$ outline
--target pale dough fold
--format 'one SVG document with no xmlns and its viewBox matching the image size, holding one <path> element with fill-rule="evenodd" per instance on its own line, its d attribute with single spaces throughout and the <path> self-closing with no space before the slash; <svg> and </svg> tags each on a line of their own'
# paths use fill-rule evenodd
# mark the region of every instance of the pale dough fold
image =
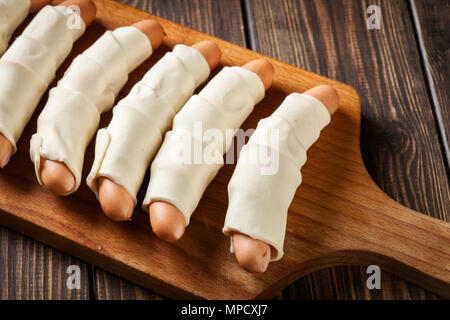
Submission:
<svg viewBox="0 0 450 320">
<path fill-rule="evenodd" d="M 205 87 L 198 95 L 192 96 L 178 114 L 174 118 L 172 131 L 167 132 L 163 143 L 151 166 L 150 180 L 143 206 L 146 211 L 151 202 L 161 200 L 173 204 L 184 214 L 187 225 L 206 188 L 223 165 L 223 155 L 228 149 L 232 141 L 231 137 L 252 111 L 255 105 L 263 98 L 265 93 L 264 86 L 258 75 L 242 67 L 224 67 Z M 228 135 L 228 139 L 206 141 L 197 135 L 195 128 L 200 123 L 202 127 L 201 136 L 207 129 L 214 129 L 224 137 Z M 199 144 L 205 150 L 211 151 L 208 155 L 212 157 L 212 161 L 207 162 L 202 159 L 203 155 L 200 152 L 200 161 L 196 160 L 198 153 L 193 152 Z M 188 158 L 193 158 L 191 162 L 182 162 L 177 159 L 178 154 L 185 158 L 187 142 L 192 146 L 188 153 Z"/>
<path fill-rule="evenodd" d="M 260 121 L 256 130 L 246 145 L 242 148 L 237 165 L 228 186 L 229 202 L 223 232 L 230 237 L 235 231 L 263 241 L 271 245 L 272 249 L 271 261 L 282 259 L 288 209 L 293 199 L 295 193 L 302 180 L 300 169 L 306 161 L 306 151 L 318 138 L 322 129 L 330 122 L 330 115 L 320 100 L 308 95 L 293 93 L 287 97 L 279 107 L 271 116 Z M 270 167 L 271 163 L 275 163 L 278 157 L 278 170 L 270 173 L 263 170 Z M 257 154 L 269 155 L 270 162 L 263 164 L 260 158 L 255 158 Z"/>
<path fill-rule="evenodd" d="M 56 70 L 69 54 L 75 41 L 84 33 L 85 27 L 84 23 L 81 19 L 80 28 L 67 28 L 67 19 L 77 19 L 78 15 L 72 9 L 62 6 L 45 6 L 34 18 L 19 37 L 13 43 L 0 60 L 0 132 L 11 142 L 16 152 L 16 144 L 46 89 L 55 77 Z"/>
<path fill-rule="evenodd" d="M 0 0 L 0 56 L 5 52 L 8 46 L 9 41 L 13 33 L 16 29 L 24 20 L 27 16 L 29 11 L 30 5 L 30 0 Z"/>
<path fill-rule="evenodd" d="M 166 53 L 131 90 L 128 96 L 121 100 L 113 110 L 113 117 L 109 126 L 98 131 L 96 143 L 95 158 L 92 169 L 87 179 L 87 184 L 98 197 L 98 177 L 107 177 L 125 188 L 136 203 L 136 195 L 144 177 L 146 170 L 161 144 L 164 133 L 170 129 L 173 118 L 198 86 L 208 78 L 210 71 L 207 61 L 197 49 L 180 44 L 175 46 L 173 52 Z"/>
<path fill-rule="evenodd" d="M 57 86 L 50 91 L 48 102 L 40 115 L 38 119 L 37 133 L 31 138 L 30 153 L 38 180 L 42 184 L 40 174 L 40 157 L 65 163 L 76 178 L 76 186 L 72 192 L 76 191 L 80 185 L 85 151 L 88 144 L 98 127 L 101 113 L 108 111 L 112 107 L 117 95 L 128 80 L 128 74 L 150 56 L 152 52 L 151 44 L 147 36 L 135 27 L 122 27 L 112 31 L 108 31 L 95 42 L 92 46 L 76 57 Z"/>
</svg>

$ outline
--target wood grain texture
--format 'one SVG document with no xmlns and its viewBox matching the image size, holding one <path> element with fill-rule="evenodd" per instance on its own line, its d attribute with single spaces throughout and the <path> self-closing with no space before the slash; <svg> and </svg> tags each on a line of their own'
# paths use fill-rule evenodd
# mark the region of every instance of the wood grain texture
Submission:
<svg viewBox="0 0 450 320">
<path fill-rule="evenodd" d="M 134 1 L 120 0 L 119 2 L 138 8 L 164 18 L 200 31 L 213 36 L 221 38 L 241 46 L 245 45 L 244 27 L 240 4 L 240 0 L 222 1 L 198 0 L 189 1 L 177 0 L 142 0 Z M 96 299 L 160 299 L 162 297 L 152 292 L 96 267 L 94 269 L 94 290 Z"/>
<path fill-rule="evenodd" d="M 450 34 L 448 26 L 448 18 L 450 15 L 450 0 L 438 1 L 440 0 L 422 0 L 420 1 L 410 0 L 411 7 L 415 21 L 417 31 L 420 42 L 419 42 L 426 70 L 427 79 L 430 89 L 430 93 L 435 110 L 435 114 L 442 136 L 441 140 L 443 147 L 447 152 L 447 158 L 448 166 L 450 166 L 449 144 L 450 140 L 450 94 L 448 76 L 450 72 Z"/>
<path fill-rule="evenodd" d="M 362 105 L 362 120 L 361 147 L 365 163 L 374 180 L 392 198 L 411 208 L 446 221 L 450 219 L 449 187 L 432 111 L 425 84 L 413 29 L 406 1 L 257 1 L 249 0 L 247 4 L 255 50 L 301 67 L 350 84 L 360 93 Z M 365 285 L 366 277 L 365 268 L 350 267 L 330 269 L 308 275 L 289 290 L 292 298 L 304 298 L 349 299 L 356 298 L 371 299 L 394 298 L 398 299 L 436 297 L 385 272 L 381 278 L 392 280 L 383 282 L 382 292 L 368 291 Z M 367 30 L 366 25 L 366 8 L 373 3 L 381 7 L 382 21 L 382 30 Z"/>
<path fill-rule="evenodd" d="M 0 226 L 0 300 L 11 299 L 17 300 L 26 299 L 28 300 L 33 299 L 89 299 L 90 295 L 89 282 L 90 274 L 88 265 L 66 255 L 39 242 Z M 66 282 L 69 276 L 66 272 L 69 265 L 75 265 L 80 266 L 81 276 L 80 289 L 68 289 Z"/>
<path fill-rule="evenodd" d="M 94 299 L 99 300 L 157 300 L 164 299 L 162 296 L 152 291 L 139 286 L 122 278 L 105 271 L 97 267 L 94 267 L 94 280 L 93 285 L 94 295 Z"/>
<path fill-rule="evenodd" d="M 244 26 L 241 8 L 240 4 L 240 0 L 228 0 L 224 1 L 210 0 L 191 0 L 187 1 L 183 0 L 119 0 L 118 2 L 137 8 L 188 27 L 222 39 L 241 46 L 245 46 Z"/>
<path fill-rule="evenodd" d="M 441 297 L 401 279 L 400 277 L 382 271 L 381 282 L 381 290 L 369 290 L 365 284 L 367 277 L 365 268 L 354 266 L 339 266 L 321 270 L 311 273 L 295 282 L 294 284 L 285 289 L 286 294 L 292 299 L 323 300 L 395 300 L 424 299 L 431 300 L 440 299 Z"/>
</svg>

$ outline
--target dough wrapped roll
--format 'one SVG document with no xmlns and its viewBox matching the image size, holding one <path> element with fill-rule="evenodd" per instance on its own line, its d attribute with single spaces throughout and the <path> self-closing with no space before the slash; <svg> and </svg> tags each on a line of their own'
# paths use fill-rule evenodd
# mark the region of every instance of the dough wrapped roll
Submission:
<svg viewBox="0 0 450 320">
<path fill-rule="evenodd" d="M 30 0 L 0 0 L 0 56 L 6 51 L 7 47 L 13 33 L 16 29 L 24 20 L 27 16 L 30 8 L 31 3 Z"/>
<path fill-rule="evenodd" d="M 75 59 L 55 88 L 50 91 L 48 102 L 38 119 L 37 133 L 33 135 L 30 147 L 30 153 L 39 183 L 43 186 L 40 175 L 40 157 L 50 160 L 62 162 L 66 165 L 75 177 L 75 187 L 71 192 L 76 191 L 80 184 L 85 151 L 88 144 L 98 127 L 101 113 L 108 111 L 112 107 L 117 95 L 128 79 L 128 74 L 132 71 L 152 54 L 152 46 L 146 35 L 135 27 L 122 27 L 112 31 L 108 31 L 91 46 Z"/>
<path fill-rule="evenodd" d="M 113 118 L 108 127 L 99 130 L 97 135 L 95 160 L 91 171 L 87 179 L 87 184 L 98 197 L 98 177 L 107 177 L 125 188 L 136 203 L 136 195 L 144 177 L 146 169 L 156 153 L 162 142 L 163 134 L 171 127 L 173 118 L 193 93 L 196 88 L 208 78 L 210 71 L 207 61 L 197 49 L 180 44 L 175 46 L 173 52 L 166 53 L 131 90 L 128 96 L 121 100 L 113 110 Z"/>
<path fill-rule="evenodd" d="M 330 115 L 326 108 L 321 101 L 309 95 L 294 93 L 287 97 L 279 107 L 271 116 L 260 121 L 254 133 L 247 144 L 242 148 L 237 165 L 228 186 L 229 203 L 223 230 L 226 235 L 232 236 L 235 231 L 263 241 L 272 247 L 271 261 L 282 259 L 288 209 L 293 199 L 295 193 L 302 180 L 300 170 L 306 161 L 306 153 L 309 147 L 319 138 L 320 132 L 330 121 Z"/>
<path fill-rule="evenodd" d="M 2 80 L 0 84 L 0 132 L 9 140 L 16 151 L 16 144 L 43 94 L 53 80 L 57 69 L 70 53 L 74 42 L 85 32 L 85 25 L 81 18 L 70 8 L 63 6 L 46 6 L 39 12 L 22 33 L 9 48 L 0 60 L 0 76 Z M 79 28 L 68 28 L 67 23 L 68 19 L 80 19 Z"/>
<path fill-rule="evenodd" d="M 198 95 L 192 96 L 182 109 L 174 118 L 172 131 L 167 132 L 161 148 L 152 163 L 150 180 L 146 196 L 143 203 L 143 207 L 146 211 L 151 202 L 159 200 L 167 202 L 178 208 L 183 214 L 186 220 L 186 227 L 189 223 L 190 217 L 197 206 L 206 188 L 223 165 L 223 155 L 231 145 L 233 135 L 252 111 L 255 105 L 264 97 L 265 91 L 263 83 L 257 74 L 242 67 L 224 67 L 205 87 Z M 208 141 L 197 134 L 200 125 L 201 135 L 211 129 L 216 131 L 223 139 L 212 139 Z M 195 151 L 200 146 L 200 153 Z M 190 150 L 185 149 L 188 145 Z"/>
</svg>

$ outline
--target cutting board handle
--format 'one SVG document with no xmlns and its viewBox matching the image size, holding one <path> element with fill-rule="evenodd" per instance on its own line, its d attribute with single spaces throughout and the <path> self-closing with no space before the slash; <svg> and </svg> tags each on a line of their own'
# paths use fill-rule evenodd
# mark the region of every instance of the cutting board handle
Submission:
<svg viewBox="0 0 450 320">
<path fill-rule="evenodd" d="M 369 230 L 359 242 L 354 244 L 350 259 L 348 253 L 338 252 L 336 256 L 340 255 L 348 259 L 343 263 L 365 265 L 374 264 L 379 266 L 381 270 L 387 271 L 398 275 L 429 290 L 450 298 L 450 224 L 446 222 L 425 215 L 405 207 L 393 200 L 383 193 L 384 200 L 380 204 L 378 210 L 382 210 L 384 214 L 376 214 L 376 218 L 366 212 L 359 213 L 363 217 L 360 221 L 362 230 Z"/>
</svg>

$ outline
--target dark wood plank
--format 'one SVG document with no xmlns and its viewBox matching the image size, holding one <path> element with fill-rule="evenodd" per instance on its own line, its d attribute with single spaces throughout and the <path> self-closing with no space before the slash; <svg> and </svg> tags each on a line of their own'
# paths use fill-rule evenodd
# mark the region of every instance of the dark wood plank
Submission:
<svg viewBox="0 0 450 320">
<path fill-rule="evenodd" d="M 448 89 L 448 77 L 450 70 L 450 33 L 448 27 L 448 18 L 450 15 L 450 0 L 422 0 L 420 1 L 410 0 L 411 7 L 418 37 L 422 56 L 426 70 L 427 79 L 438 125 L 441 132 L 441 140 L 442 146 L 446 153 L 448 166 L 450 166 L 450 154 L 449 150 L 450 132 L 450 92 Z"/>
<path fill-rule="evenodd" d="M 289 296 L 294 299 L 302 299 L 315 300 L 320 299 L 333 300 L 337 299 L 342 300 L 361 300 L 384 299 L 425 299 L 430 300 L 439 299 L 438 296 L 409 283 L 392 274 L 382 272 L 381 281 L 381 290 L 368 290 L 365 284 L 367 276 L 364 268 L 356 266 L 342 266 L 316 271 L 300 279 L 293 285 L 289 286 L 286 290 Z"/>
<path fill-rule="evenodd" d="M 158 300 L 163 299 L 163 297 L 151 291 L 130 282 L 112 274 L 102 270 L 97 267 L 94 267 L 94 280 L 93 284 L 95 293 L 94 299 L 99 300 L 122 300 L 126 299 L 141 300 Z"/>
<path fill-rule="evenodd" d="M 245 40 L 243 19 L 239 0 L 225 1 L 196 0 L 194 1 L 172 0 L 133 0 L 129 1 L 125 0 L 120 0 L 119 2 L 132 6 L 192 28 L 226 40 L 245 47 Z M 154 293 L 95 267 L 94 270 L 94 290 L 96 299 L 160 299 L 162 297 Z"/>
<path fill-rule="evenodd" d="M 444 162 L 422 68 L 408 5 L 406 1 L 367 1 L 351 0 L 345 1 L 325 0 L 311 1 L 307 0 L 293 1 L 247 0 L 246 6 L 254 50 L 318 73 L 351 84 L 360 93 L 362 108 L 361 150 L 368 170 L 375 181 L 388 195 L 406 206 L 440 219 L 450 221 L 449 187 Z M 397 299 L 438 297 L 383 271 L 381 291 L 367 290 L 365 285 L 367 277 L 364 267 L 338 267 L 315 272 L 301 279 L 286 291 L 292 298 L 343 299 L 361 298 L 366 299 L 392 298 Z M 367 30 L 366 25 L 366 8 L 374 3 L 381 8 L 382 21 L 380 30 Z"/>
<path fill-rule="evenodd" d="M 173 21 L 191 28 L 223 39 L 230 42 L 243 46 L 245 46 L 244 26 L 240 2 L 239 0 L 216 1 L 208 0 L 191 0 L 189 1 L 181 0 L 119 0 L 117 1 L 143 10 L 166 19 Z"/>
<path fill-rule="evenodd" d="M 91 276 L 89 265 L 38 242 L 6 228 L 0 226 L 0 300 L 9 299 L 21 300 L 22 299 L 90 299 L 90 290 L 89 281 Z M 80 267 L 80 289 L 68 289 L 66 283 L 69 276 L 66 272 L 69 265 L 76 265 Z"/>
</svg>

